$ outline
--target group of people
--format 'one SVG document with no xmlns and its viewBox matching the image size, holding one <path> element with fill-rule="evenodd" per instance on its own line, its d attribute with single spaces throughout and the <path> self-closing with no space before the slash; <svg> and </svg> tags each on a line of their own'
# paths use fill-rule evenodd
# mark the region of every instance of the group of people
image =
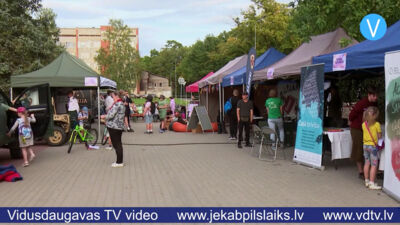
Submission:
<svg viewBox="0 0 400 225">
<path fill-rule="evenodd" d="M 254 112 L 253 107 L 254 109 L 253 102 L 249 98 L 248 92 L 242 92 L 242 99 L 239 99 L 239 92 L 236 88 L 233 91 L 233 96 L 228 100 L 231 104 L 231 108 L 228 113 L 229 120 L 230 124 L 230 140 L 238 140 L 238 148 L 242 148 L 243 134 L 243 128 L 245 131 L 245 147 L 251 147 L 250 140 L 250 126 L 253 122 Z M 266 111 L 268 115 L 268 124 L 270 128 L 274 130 L 278 128 L 279 134 L 279 141 L 284 144 L 283 114 L 283 101 L 277 97 L 277 93 L 275 89 L 271 89 L 269 93 L 269 98 L 266 100 L 265 105 Z M 271 135 L 271 139 L 275 141 L 275 135 Z M 239 134 L 237 139 L 237 131 L 239 128 Z"/>
<path fill-rule="evenodd" d="M 352 148 L 351 159 L 356 163 L 359 173 L 359 177 L 363 179 L 367 188 L 376 190 L 382 188 L 375 182 L 378 168 L 380 144 L 382 141 L 382 132 L 380 123 L 377 120 L 379 115 L 379 111 L 377 107 L 377 88 L 370 86 L 367 91 L 367 97 L 363 98 L 353 106 L 348 118 L 352 140 Z M 250 125 L 253 121 L 253 102 L 248 99 L 248 93 L 242 92 L 242 99 L 238 99 L 239 91 L 234 88 L 233 95 L 229 100 L 232 108 L 227 113 L 229 119 L 230 127 L 230 140 L 238 140 L 238 148 L 242 148 L 243 134 L 243 128 L 245 131 L 245 146 L 250 148 Z M 280 144 L 284 144 L 283 111 L 283 101 L 278 97 L 275 89 L 271 89 L 265 103 L 265 107 L 268 118 L 267 122 L 269 127 L 274 130 L 278 130 Z M 327 102 L 328 108 L 328 116 L 331 120 L 328 126 L 332 124 L 339 126 L 342 124 L 341 111 L 341 101 L 336 86 L 330 89 Z M 275 141 L 275 135 L 271 135 L 271 139 Z M 239 129 L 238 139 L 237 137 L 237 129 Z"/>
</svg>

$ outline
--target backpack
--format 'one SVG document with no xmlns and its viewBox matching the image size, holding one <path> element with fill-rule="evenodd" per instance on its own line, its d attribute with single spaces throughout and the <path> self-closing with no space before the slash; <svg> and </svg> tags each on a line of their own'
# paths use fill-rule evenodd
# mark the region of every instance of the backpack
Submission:
<svg viewBox="0 0 400 225">
<path fill-rule="evenodd" d="M 32 130 L 30 124 L 27 125 L 20 123 L 19 130 L 19 135 L 23 137 L 25 139 L 31 139 L 32 137 Z"/>
<path fill-rule="evenodd" d="M 231 99 L 231 98 L 225 103 L 224 107 L 224 111 L 226 115 L 232 108 Z"/>
<path fill-rule="evenodd" d="M 156 106 L 155 108 L 155 103 L 151 102 L 150 111 L 153 116 L 155 114 Z"/>
</svg>

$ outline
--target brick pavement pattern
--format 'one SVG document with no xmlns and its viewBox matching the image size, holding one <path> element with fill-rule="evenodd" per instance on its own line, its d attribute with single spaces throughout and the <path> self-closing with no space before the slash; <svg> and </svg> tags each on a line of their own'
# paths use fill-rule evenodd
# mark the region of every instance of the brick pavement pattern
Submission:
<svg viewBox="0 0 400 225">
<path fill-rule="evenodd" d="M 399 206 L 399 204 L 381 191 L 372 191 L 365 188 L 362 180 L 357 178 L 357 172 L 353 164 L 346 161 L 341 163 L 338 170 L 334 170 L 333 166 L 328 164 L 326 171 L 321 171 L 295 164 L 291 160 L 293 149 L 288 149 L 287 159 L 284 161 L 281 154 L 275 162 L 260 161 L 250 154 L 250 148 L 237 149 L 235 142 L 229 141 L 226 134 L 202 134 L 167 132 L 163 134 L 156 132 L 151 135 L 144 134 L 144 123 L 134 123 L 136 133 L 123 133 L 125 168 L 110 168 L 111 163 L 115 160 L 115 152 L 102 149 L 87 151 L 82 144 L 73 147 L 71 154 L 67 154 L 67 145 L 59 147 L 49 147 L 37 153 L 37 158 L 26 168 L 21 167 L 20 160 L 15 163 L 25 180 L 14 183 L 0 183 L 1 206 L 98 206 L 222 206 Z M 158 145 L 174 143 L 186 143 L 186 145 Z M 191 144 L 189 143 L 227 143 L 225 144 Z"/>
</svg>

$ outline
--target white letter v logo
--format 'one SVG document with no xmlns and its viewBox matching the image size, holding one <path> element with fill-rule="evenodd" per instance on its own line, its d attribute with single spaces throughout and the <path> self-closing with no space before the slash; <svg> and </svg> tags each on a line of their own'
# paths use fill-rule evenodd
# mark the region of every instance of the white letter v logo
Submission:
<svg viewBox="0 0 400 225">
<path fill-rule="evenodd" d="M 367 19 L 367 24 L 368 22 L 369 29 L 371 33 L 372 38 L 374 38 L 376 34 L 378 27 L 379 27 L 380 19 L 378 19 L 374 30 L 373 32 L 372 29 L 369 19 Z"/>
</svg>

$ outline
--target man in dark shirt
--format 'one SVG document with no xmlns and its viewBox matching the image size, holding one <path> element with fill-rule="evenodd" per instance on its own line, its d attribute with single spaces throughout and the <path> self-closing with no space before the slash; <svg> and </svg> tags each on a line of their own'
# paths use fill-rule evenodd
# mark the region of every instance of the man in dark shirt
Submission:
<svg viewBox="0 0 400 225">
<path fill-rule="evenodd" d="M 229 116 L 230 122 L 229 120 L 230 126 L 230 140 L 236 140 L 237 138 L 237 130 L 238 126 L 237 113 L 237 104 L 240 99 L 239 100 L 238 94 L 239 96 L 239 91 L 236 89 L 233 90 L 233 95 L 230 100 L 231 102 L 232 107 L 228 114 L 229 114 Z"/>
<path fill-rule="evenodd" d="M 351 159 L 356 162 L 359 173 L 360 178 L 363 178 L 363 164 L 364 160 L 363 153 L 363 137 L 362 126 L 363 114 L 366 109 L 370 106 L 377 106 L 377 93 L 376 88 L 372 86 L 368 88 L 368 93 L 367 97 L 363 98 L 358 102 L 354 106 L 349 115 L 349 120 L 351 131 L 350 129 L 352 140 L 352 148 Z"/>
<path fill-rule="evenodd" d="M 250 124 L 252 123 L 253 117 L 253 103 L 248 98 L 248 94 L 249 93 L 245 92 L 242 95 L 242 100 L 238 101 L 237 108 L 237 118 L 239 122 L 239 135 L 238 148 L 242 148 L 242 147 L 241 143 L 243 139 L 243 134 L 242 136 L 243 130 L 243 126 L 245 129 L 245 135 L 246 147 L 251 147 L 250 142 Z"/>
</svg>

